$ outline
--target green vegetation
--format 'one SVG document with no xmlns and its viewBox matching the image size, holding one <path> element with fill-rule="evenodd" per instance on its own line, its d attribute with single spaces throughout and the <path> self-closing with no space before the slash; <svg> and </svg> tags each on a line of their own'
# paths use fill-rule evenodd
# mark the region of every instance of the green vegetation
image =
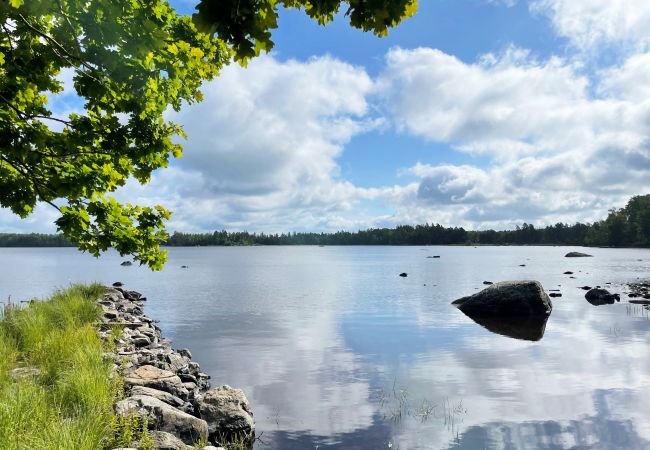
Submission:
<svg viewBox="0 0 650 450">
<path fill-rule="evenodd" d="M 181 157 L 182 148 L 173 138 L 185 134 L 180 126 L 163 118 L 166 110 L 201 101 L 200 84 L 217 76 L 220 69 L 235 59 L 243 64 L 250 58 L 273 47 L 270 30 L 277 26 L 278 7 L 302 9 L 321 24 L 331 21 L 343 2 L 338 0 L 200 0 L 195 18 L 180 15 L 164 0 L 11 0 L 0 2 L 0 191 L 0 205 L 23 218 L 31 215 L 37 203 L 47 203 L 58 210 L 59 216 L 55 222 L 60 232 L 82 250 L 97 255 L 112 247 L 122 255 L 131 254 L 135 260 L 159 270 L 167 259 L 160 246 L 168 238 L 163 224 L 172 214 L 161 206 L 145 207 L 117 202 L 110 194 L 131 178 L 145 184 L 156 169 L 167 167 L 171 157 Z M 417 0 L 349 0 L 347 13 L 353 26 L 383 35 L 403 18 L 415 14 Z M 59 116 L 49 104 L 53 96 L 64 90 L 60 75 L 72 74 L 74 93 L 80 98 L 75 106 L 80 112 Z"/>
<path fill-rule="evenodd" d="M 146 427 L 133 418 L 118 419 L 113 415 L 112 404 L 124 394 L 120 377 L 111 376 L 111 362 L 103 359 L 102 354 L 106 349 L 94 326 L 100 312 L 94 300 L 103 294 L 103 288 L 97 284 L 88 286 L 76 285 L 56 293 L 48 301 L 34 302 L 24 309 L 6 308 L 0 324 L 0 439 L 3 449 L 68 449 L 73 450 L 111 448 L 125 444 L 132 438 L 146 437 Z M 25 372 L 20 376 L 11 371 L 18 367 Z"/>
</svg>

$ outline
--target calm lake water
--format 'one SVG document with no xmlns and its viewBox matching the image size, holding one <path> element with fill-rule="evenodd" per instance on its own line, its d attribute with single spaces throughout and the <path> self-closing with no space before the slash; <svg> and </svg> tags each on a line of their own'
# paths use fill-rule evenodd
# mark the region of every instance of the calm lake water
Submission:
<svg viewBox="0 0 650 450">
<path fill-rule="evenodd" d="M 96 259 L 72 249 L 0 249 L 0 298 L 17 300 L 46 295 L 56 288 L 78 281 L 122 282 L 147 296 L 146 313 L 159 321 L 164 335 L 173 339 L 175 347 L 188 347 L 214 383 L 242 387 L 253 406 L 259 439 L 256 449 L 650 449 L 650 313 L 641 306 L 628 304 L 626 294 L 614 305 L 591 306 L 579 286 L 607 286 L 623 295 L 625 282 L 650 279 L 650 250 L 588 249 L 561 247 L 215 247 L 170 249 L 166 270 L 154 274 L 141 267 L 121 267 L 115 253 Z M 483 280 L 499 281 L 512 279 L 537 279 L 549 290 L 559 288 L 563 296 L 556 300 L 541 341 L 517 340 L 485 329 L 450 305 L 451 301 L 483 288 Z M 586 251 L 595 258 L 563 258 L 569 250 Z M 562 273 L 573 270 L 575 280 Z"/>
</svg>

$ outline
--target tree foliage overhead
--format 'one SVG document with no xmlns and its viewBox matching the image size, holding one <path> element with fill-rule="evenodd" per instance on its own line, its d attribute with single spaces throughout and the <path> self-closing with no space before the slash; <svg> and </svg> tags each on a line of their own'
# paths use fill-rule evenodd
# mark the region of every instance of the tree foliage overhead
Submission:
<svg viewBox="0 0 650 450">
<path fill-rule="evenodd" d="M 244 62 L 249 58 L 259 55 L 261 51 L 268 51 L 272 50 L 271 30 L 277 28 L 278 11 L 279 7 L 302 9 L 310 17 L 322 25 L 331 22 L 340 10 L 344 10 L 352 27 L 372 32 L 378 36 L 385 36 L 391 27 L 398 25 L 402 19 L 412 16 L 417 11 L 417 0 L 349 0 L 345 2 L 338 0 L 200 0 L 197 7 L 198 13 L 194 15 L 195 21 L 201 30 L 211 33 L 215 33 L 231 45 L 235 52 L 235 56 L 240 62 Z"/>
<path fill-rule="evenodd" d="M 167 238 L 163 222 L 171 216 L 164 207 L 121 204 L 109 195 L 132 178 L 146 184 L 155 170 L 167 166 L 171 157 L 181 157 L 182 148 L 171 139 L 183 133 L 180 126 L 164 119 L 163 111 L 201 100 L 200 84 L 218 75 L 218 71 L 235 57 L 240 63 L 272 47 L 270 31 L 276 27 L 278 7 L 302 8 L 320 23 L 328 23 L 341 7 L 341 0 L 201 0 L 194 18 L 178 15 L 165 0 L 1 0 L 0 5 L 0 206 L 9 208 L 22 218 L 28 217 L 39 202 L 49 203 L 61 213 L 56 222 L 60 232 L 83 250 L 96 255 L 112 247 L 122 254 L 132 254 L 136 260 L 155 269 L 161 268 L 167 257 L 159 247 Z M 349 0 L 347 13 L 353 26 L 383 35 L 389 27 L 415 12 L 416 0 Z M 65 116 L 55 116 L 47 101 L 64 89 L 60 77 L 63 71 L 73 72 L 74 92 L 83 100 L 83 109 Z"/>
</svg>

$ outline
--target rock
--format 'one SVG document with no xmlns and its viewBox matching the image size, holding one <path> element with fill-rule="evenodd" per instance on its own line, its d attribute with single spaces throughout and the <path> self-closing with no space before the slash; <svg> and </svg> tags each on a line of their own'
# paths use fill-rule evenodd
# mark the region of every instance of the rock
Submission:
<svg viewBox="0 0 650 450">
<path fill-rule="evenodd" d="M 171 393 L 143 386 L 134 386 L 131 390 L 131 395 L 143 395 L 155 398 L 168 404 L 175 407 L 182 407 L 185 403 L 182 399 L 171 394 Z"/>
<path fill-rule="evenodd" d="M 557 292 L 553 292 L 548 295 L 553 298 L 559 297 L 562 297 L 562 294 Z"/>
<path fill-rule="evenodd" d="M 493 285 L 494 283 L 490 281 L 483 281 L 483 284 L 486 285 Z"/>
<path fill-rule="evenodd" d="M 112 286 L 115 287 L 121 287 L 125 285 L 123 283 L 118 281 L 118 282 L 113 283 Z"/>
<path fill-rule="evenodd" d="M 580 289 L 584 290 L 588 290 L 587 291 L 592 289 L 592 287 L 590 286 L 585 286 L 587 285 L 580 287 Z"/>
<path fill-rule="evenodd" d="M 438 255 L 435 255 L 431 256 L 427 256 L 428 259 L 438 259 L 441 257 Z"/>
<path fill-rule="evenodd" d="M 143 386 L 168 392 L 183 399 L 187 397 L 189 393 L 182 383 L 181 379 L 171 371 L 160 369 L 151 365 L 145 365 L 126 373 L 124 377 L 125 384 L 133 386 Z"/>
<path fill-rule="evenodd" d="M 400 273 L 399 276 L 402 277 L 407 277 L 408 275 L 408 274 L 404 272 L 405 273 Z"/>
<path fill-rule="evenodd" d="M 646 305 L 650 305 L 650 299 L 640 299 L 638 300 L 629 300 L 629 303 L 636 304 Z"/>
<path fill-rule="evenodd" d="M 130 261 L 124 261 L 119 265 L 124 266 L 132 266 L 132 262 Z"/>
<path fill-rule="evenodd" d="M 570 252 L 566 254 L 565 257 L 592 257 L 594 256 L 589 254 L 578 252 Z"/>
<path fill-rule="evenodd" d="M 571 271 L 567 271 L 562 274 L 569 275 L 573 275 L 573 272 Z"/>
<path fill-rule="evenodd" d="M 185 357 L 189 359 L 192 359 L 192 355 L 189 349 L 185 348 L 182 348 L 177 351 L 177 352 L 179 355 Z"/>
<path fill-rule="evenodd" d="M 550 299 L 539 282 L 530 280 L 522 281 L 507 281 L 496 283 L 477 293 L 451 302 L 470 317 L 476 316 L 509 317 L 544 316 L 549 315 L 553 307 Z"/>
<path fill-rule="evenodd" d="M 185 269 L 190 268 L 186 265 L 182 265 L 181 268 Z"/>
<path fill-rule="evenodd" d="M 153 442 L 154 449 L 159 450 L 187 450 L 188 448 L 183 441 L 178 438 L 172 434 L 167 432 L 161 431 L 151 431 L 150 435 Z"/>
<path fill-rule="evenodd" d="M 39 376 L 41 374 L 41 370 L 37 368 L 33 367 L 19 367 L 11 370 L 11 377 L 15 380 L 26 378 Z"/>
<path fill-rule="evenodd" d="M 116 403 L 114 409 L 117 415 L 124 416 L 135 414 L 141 417 L 146 417 L 149 428 L 154 430 L 168 432 L 179 438 L 186 443 L 193 443 L 199 440 L 206 440 L 208 436 L 208 426 L 205 420 L 200 419 L 177 409 L 153 397 L 142 395 L 134 395 Z"/>
<path fill-rule="evenodd" d="M 518 266 L 522 267 L 526 267 L 526 264 L 521 264 Z"/>
<path fill-rule="evenodd" d="M 217 388 L 212 389 L 198 396 L 195 401 L 195 406 L 201 418 L 207 421 L 209 429 L 209 435 L 212 437 L 222 434 L 229 435 L 235 434 L 252 435 L 255 429 L 255 424 L 248 400 L 242 390 L 232 388 L 227 385 L 223 385 Z"/>
<path fill-rule="evenodd" d="M 201 450 L 227 450 L 223 447 L 207 446 L 203 447 L 202 446 Z"/>
<path fill-rule="evenodd" d="M 608 290 L 595 288 L 588 291 L 585 295 L 586 300 L 593 305 L 598 306 L 606 304 L 612 304 L 620 300 L 620 296 L 617 294 L 611 294 Z"/>
</svg>

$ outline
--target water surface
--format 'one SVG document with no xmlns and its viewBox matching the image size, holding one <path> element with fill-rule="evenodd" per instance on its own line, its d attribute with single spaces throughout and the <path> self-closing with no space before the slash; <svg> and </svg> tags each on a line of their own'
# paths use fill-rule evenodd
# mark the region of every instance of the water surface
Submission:
<svg viewBox="0 0 650 450">
<path fill-rule="evenodd" d="M 26 300 L 78 281 L 122 282 L 148 296 L 146 312 L 160 321 L 165 336 L 173 338 L 175 347 L 189 347 L 204 370 L 213 376 L 213 385 L 228 384 L 244 389 L 253 406 L 261 449 L 650 449 L 650 323 L 648 311 L 622 297 L 620 303 L 595 307 L 587 302 L 579 285 L 602 286 L 623 294 L 625 283 L 650 278 L 650 250 L 547 247 L 214 247 L 169 249 L 169 264 L 160 274 L 138 267 L 121 267 L 115 253 L 96 259 L 72 249 L 0 249 L 0 299 Z M 548 289 L 561 290 L 540 341 L 519 340 L 489 331 L 449 305 L 452 300 L 483 288 L 483 281 L 537 279 Z M 594 254 L 594 258 L 563 258 L 570 249 Z M 573 271 L 574 280 L 562 272 Z"/>
</svg>

